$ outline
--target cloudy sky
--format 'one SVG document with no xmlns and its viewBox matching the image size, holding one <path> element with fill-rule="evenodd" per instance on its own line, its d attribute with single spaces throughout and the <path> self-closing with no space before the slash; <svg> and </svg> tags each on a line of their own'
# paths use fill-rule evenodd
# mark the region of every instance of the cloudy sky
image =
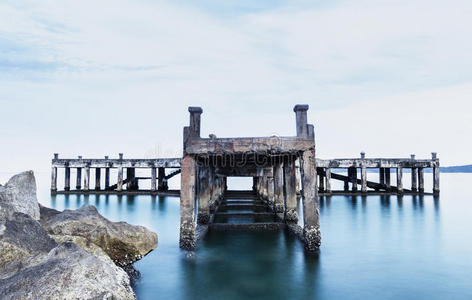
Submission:
<svg viewBox="0 0 472 300">
<path fill-rule="evenodd" d="M 0 8 L 0 170 L 10 172 L 32 169 L 39 171 L 49 170 L 51 155 L 58 151 L 62 157 L 117 155 L 121 151 L 128 157 L 177 156 L 181 154 L 182 129 L 188 122 L 187 105 L 203 106 L 202 135 L 233 136 L 293 135 L 295 131 L 293 106 L 298 103 L 310 104 L 309 121 L 315 125 L 318 156 L 324 158 L 357 156 L 361 150 L 371 157 L 407 157 L 412 153 L 429 158 L 432 151 L 438 152 L 443 165 L 471 164 L 472 52 L 472 0 L 382 0 L 279 1 L 275 0 L 184 1 L 118 0 L 89 1 L 45 0 L 39 1 L 1 0 Z"/>
</svg>

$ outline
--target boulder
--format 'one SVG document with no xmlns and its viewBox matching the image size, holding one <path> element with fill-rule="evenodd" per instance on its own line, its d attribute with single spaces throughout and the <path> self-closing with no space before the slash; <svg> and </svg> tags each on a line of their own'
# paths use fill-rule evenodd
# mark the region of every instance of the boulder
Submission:
<svg viewBox="0 0 472 300">
<path fill-rule="evenodd" d="M 47 253 L 52 249 L 58 245 L 47 233 L 36 220 L 34 220 L 28 215 L 16 212 L 11 215 L 11 218 L 2 220 L 0 222 L 0 271 L 9 265 L 26 257 L 43 253 Z"/>
<path fill-rule="evenodd" d="M 15 212 L 20 212 L 28 215 L 36 220 L 40 220 L 40 210 L 36 195 L 36 183 L 33 171 L 27 171 L 12 177 L 4 186 L 0 186 L 0 219 L 5 219 L 11 216 Z"/>
<path fill-rule="evenodd" d="M 29 257 L 8 267 L 0 272 L 0 299 L 135 299 L 127 274 L 110 260 L 108 262 L 93 255 L 71 242 L 60 243 L 48 253 Z"/>
<path fill-rule="evenodd" d="M 70 239 L 72 237 L 81 237 L 98 246 L 119 266 L 125 267 L 138 260 L 157 247 L 157 234 L 142 226 L 131 225 L 125 222 L 112 222 L 100 215 L 94 206 L 85 206 L 76 210 L 66 210 L 62 212 L 47 208 L 41 207 L 41 218 L 40 222 L 49 234 L 53 236 L 63 236 Z"/>
</svg>

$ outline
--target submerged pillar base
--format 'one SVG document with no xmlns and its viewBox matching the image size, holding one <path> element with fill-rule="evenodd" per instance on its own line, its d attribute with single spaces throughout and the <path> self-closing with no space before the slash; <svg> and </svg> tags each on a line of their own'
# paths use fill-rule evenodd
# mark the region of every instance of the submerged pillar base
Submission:
<svg viewBox="0 0 472 300">
<path fill-rule="evenodd" d="M 286 213 L 285 214 L 285 221 L 288 223 L 297 223 L 298 221 L 298 215 L 296 210 L 294 209 L 287 209 Z"/>
<path fill-rule="evenodd" d="M 197 217 L 197 223 L 200 224 L 204 225 L 209 223 L 210 217 L 210 215 L 206 213 L 199 211 Z"/>
<path fill-rule="evenodd" d="M 319 248 L 321 244 L 321 234 L 319 226 L 305 226 L 303 230 L 303 238 L 304 236 L 305 247 L 306 251 L 311 252 L 315 252 L 319 251 Z"/>
<path fill-rule="evenodd" d="M 181 224 L 180 236 L 179 245 L 181 249 L 188 250 L 195 250 L 196 246 L 196 243 L 195 228 L 193 224 L 189 224 L 189 226 L 186 226 Z"/>
</svg>

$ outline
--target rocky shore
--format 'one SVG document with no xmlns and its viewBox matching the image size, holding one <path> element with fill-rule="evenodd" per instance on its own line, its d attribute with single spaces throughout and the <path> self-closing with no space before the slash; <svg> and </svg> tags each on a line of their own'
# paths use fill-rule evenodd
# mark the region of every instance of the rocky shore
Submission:
<svg viewBox="0 0 472 300">
<path fill-rule="evenodd" d="M 130 277 L 139 274 L 131 265 L 157 247 L 157 234 L 141 226 L 136 226 L 123 222 L 112 222 L 101 216 L 93 206 L 85 206 L 76 210 L 66 210 L 62 212 L 39 205 L 36 195 L 36 184 L 33 172 L 29 171 L 14 176 L 4 186 L 0 186 L 0 299 L 136 299 L 130 283 Z"/>
</svg>

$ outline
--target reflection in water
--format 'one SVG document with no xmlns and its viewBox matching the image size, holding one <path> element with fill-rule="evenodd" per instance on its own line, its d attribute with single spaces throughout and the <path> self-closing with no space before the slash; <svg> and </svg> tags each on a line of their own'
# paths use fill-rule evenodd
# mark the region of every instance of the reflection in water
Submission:
<svg viewBox="0 0 472 300">
<path fill-rule="evenodd" d="M 319 256 L 306 255 L 300 242 L 294 237 L 284 232 L 209 232 L 192 255 L 178 249 L 179 227 L 179 199 L 175 197 L 146 196 L 140 195 L 131 197 L 110 195 L 90 199 L 104 216 L 114 221 L 122 220 L 130 223 L 144 225 L 159 234 L 159 247 L 135 265 L 143 275 L 136 283 L 136 292 L 139 299 L 239 299 L 368 299 L 389 298 L 393 299 L 410 298 L 414 295 L 415 299 L 472 299 L 469 271 L 472 267 L 472 238 L 469 223 L 472 201 L 464 194 L 445 194 L 441 195 L 443 201 L 440 206 L 440 199 L 429 195 L 419 196 L 347 196 L 333 195 L 320 197 L 320 210 L 322 237 L 322 247 Z M 88 197 L 72 195 L 51 196 L 45 204 L 61 210 L 66 208 L 74 209 L 88 202 Z M 299 201 L 299 212 L 301 217 L 301 206 Z"/>
</svg>

